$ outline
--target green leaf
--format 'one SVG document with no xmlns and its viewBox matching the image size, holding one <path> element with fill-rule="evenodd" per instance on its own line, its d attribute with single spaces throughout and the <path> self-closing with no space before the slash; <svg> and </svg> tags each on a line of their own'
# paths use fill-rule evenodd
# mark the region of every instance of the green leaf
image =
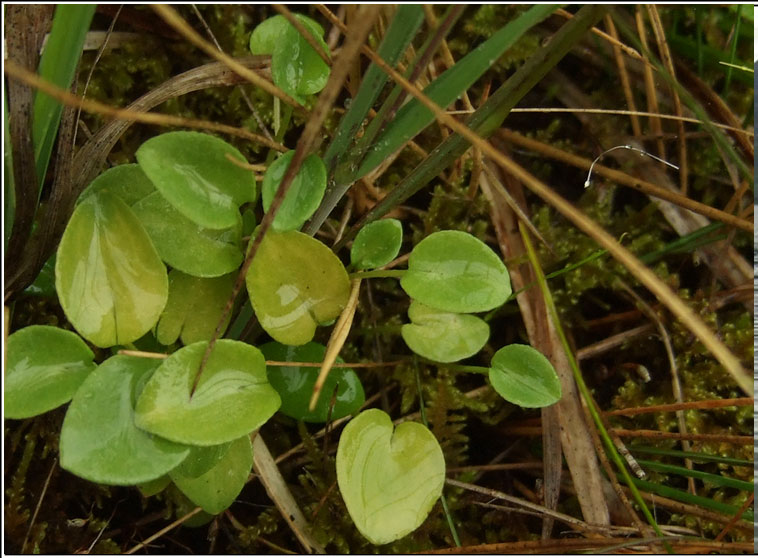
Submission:
<svg viewBox="0 0 758 558">
<path fill-rule="evenodd" d="M 7 357 L 4 390 L 4 418 L 21 419 L 35 416 L 53 409 L 69 401 L 87 376 L 97 366 L 93 363 L 94 355 L 80 337 L 73 332 L 50 326 L 34 325 L 19 330 L 10 335 L 7 340 Z"/>
<path fill-rule="evenodd" d="M 96 4 L 58 4 L 56 9 L 51 30 L 40 60 L 39 76 L 66 91 L 70 88 L 82 53 L 82 49 L 96 8 Z M 34 140 L 37 175 L 41 188 L 45 178 L 51 153 L 57 134 L 63 106 L 61 102 L 37 90 L 34 101 L 32 136 Z"/>
<path fill-rule="evenodd" d="M 338 317 L 349 299 L 350 283 L 347 273 L 337 256 L 325 245 L 305 234 L 295 231 L 280 233 L 269 231 L 264 238 L 250 267 L 246 279 L 247 288 L 254 311 L 264 330 L 276 340 L 287 345 L 303 345 L 312 339 L 317 325 L 325 323 Z"/>
<path fill-rule="evenodd" d="M 234 225 L 224 229 L 208 229 L 200 226 L 179 212 L 158 192 L 154 192 L 134 205 L 133 209 L 148 233 L 162 259 L 170 266 L 197 277 L 217 277 L 228 273 L 238 268 L 242 262 L 243 258 L 240 246 L 242 220 L 238 211 L 234 213 Z"/>
<path fill-rule="evenodd" d="M 479 318 L 471 315 L 445 312 L 428 307 L 414 300 L 409 307 L 408 314 L 413 324 L 404 324 L 401 329 L 401 334 L 407 345 L 416 353 L 425 358 L 444 363 L 454 362 L 471 356 L 480 351 L 489 338 L 489 325 Z"/>
<path fill-rule="evenodd" d="M 143 497 L 147 498 L 161 492 L 171 484 L 171 479 L 167 474 L 152 480 L 141 483 L 137 483 L 137 487 L 140 491 Z"/>
<path fill-rule="evenodd" d="M 278 231 L 297 230 L 313 214 L 318 207 L 325 192 L 327 179 L 325 166 L 319 157 L 314 153 L 305 158 L 300 169 L 294 178 L 272 224 L 273 228 Z M 266 172 L 261 186 L 263 206 L 264 210 L 268 212 L 277 190 L 296 151 L 289 151 L 280 157 L 269 166 Z"/>
<path fill-rule="evenodd" d="M 183 348 L 165 359 L 147 383 L 136 405 L 135 423 L 141 428 L 170 440 L 191 445 L 210 446 L 225 443 L 250 433 L 268 420 L 280 406 L 280 397 L 267 381 L 265 361 L 259 350 L 252 346 L 238 341 L 219 340 L 209 357 L 194 393 L 190 399 L 190 391 L 208 342 L 199 342 Z"/>
<path fill-rule="evenodd" d="M 272 75 L 274 83 L 281 89 L 302 102 L 303 96 L 313 94 L 322 90 L 328 79 L 330 69 L 306 40 L 282 15 L 276 15 L 257 26 L 250 37 L 250 49 L 253 54 L 272 54 Z M 328 56 L 329 50 L 323 39 L 323 29 L 317 22 L 303 15 L 295 14 L 296 18 L 308 29 Z"/>
<path fill-rule="evenodd" d="M 199 341 L 210 341 L 232 291 L 236 274 L 230 274 L 215 278 L 199 278 L 188 275 L 173 269 L 169 274 L 169 292 L 168 301 L 158 323 L 156 335 L 158 341 L 164 345 L 171 345 L 181 336 L 183 345 L 189 345 Z M 224 326 L 228 325 L 231 315 L 229 315 Z"/>
<path fill-rule="evenodd" d="M 545 356 L 531 346 L 518 344 L 512 344 L 498 350 L 492 358 L 489 374 L 490 382 L 497 393 L 506 400 L 519 406 L 531 408 L 548 406 L 557 402 L 561 397 L 561 387 L 560 382 L 553 366 Z"/>
<path fill-rule="evenodd" d="M 402 242 L 402 226 L 399 220 L 393 219 L 383 219 L 364 226 L 357 234 L 351 249 L 351 262 L 354 267 L 359 270 L 378 268 L 385 265 L 394 259 L 399 252 Z"/>
<path fill-rule="evenodd" d="M 421 525 L 442 493 L 445 476 L 445 463 L 441 448 L 433 434 L 420 423 L 404 422 L 394 430 L 390 416 L 378 409 L 371 409 L 363 412 L 347 424 L 340 437 L 336 459 L 337 478 L 340 491 L 349 513 L 359 531 L 373 544 L 385 544 L 400 538 L 413 531 Z"/>
<path fill-rule="evenodd" d="M 171 478 L 179 489 L 193 502 L 209 514 L 218 514 L 230 506 L 235 500 L 245 485 L 252 469 L 253 459 L 253 450 L 249 435 L 245 435 L 233 441 L 217 463 L 206 472 L 196 477 L 183 475 L 181 467 L 176 469 L 170 473 Z"/>
<path fill-rule="evenodd" d="M 188 455 L 171 473 L 172 477 L 179 476 L 186 478 L 196 478 L 206 473 L 216 466 L 226 454 L 233 442 L 228 442 L 222 444 L 210 446 L 192 446 Z"/>
<path fill-rule="evenodd" d="M 410 255 L 407 272 L 401 279 L 401 286 L 410 297 L 424 304 L 444 311 L 462 313 L 487 311 L 502 305 L 511 293 L 510 278 L 502 260 L 485 244 L 470 234 L 458 231 L 441 231 L 430 235 L 416 245 Z"/>
<path fill-rule="evenodd" d="M 189 448 L 152 435 L 137 428 L 134 423 L 134 402 L 145 381 L 156 368 L 159 363 L 153 360 L 122 355 L 116 355 L 103 362 L 85 381 L 75 395 L 64 420 L 60 438 L 60 459 L 61 467 L 92 482 L 115 485 L 130 485 L 154 480 L 166 474 L 184 460 L 189 452 Z"/>
<path fill-rule="evenodd" d="M 77 205 L 97 192 L 106 191 L 118 197 L 127 205 L 132 206 L 149 195 L 155 192 L 156 188 L 138 164 L 123 164 L 108 169 L 95 178 L 80 195 L 77 201 Z"/>
<path fill-rule="evenodd" d="M 168 294 L 167 272 L 146 232 L 130 208 L 118 198 L 107 192 L 99 192 L 87 198 L 76 207 L 64 232 L 58 250 L 55 270 L 56 287 L 61 305 L 67 317 L 81 335 L 97 346 L 104 347 L 129 343 L 139 338 L 155 325 L 165 305 Z"/>
<path fill-rule="evenodd" d="M 179 131 L 162 134 L 147 141 L 137 150 L 136 157 L 141 168 L 165 198 L 182 214 L 202 227 L 210 229 L 225 229 L 237 226 L 239 221 L 239 208 L 243 203 L 255 200 L 256 192 L 255 180 L 251 172 L 233 163 L 228 156 L 245 164 L 245 158 L 235 147 L 220 139 L 210 135 L 196 132 Z"/>
<path fill-rule="evenodd" d="M 281 15 L 276 15 L 265 20 L 255 27 L 250 37 L 249 46 L 252 54 L 259 55 L 263 55 L 272 54 L 276 48 L 278 42 L 281 41 L 287 28 L 292 25 Z"/>
<path fill-rule="evenodd" d="M 54 253 L 45 263 L 32 284 L 23 291 L 27 295 L 51 298 L 58 296 L 55 289 L 55 270 L 56 254 Z"/>
<path fill-rule="evenodd" d="M 361 383 L 355 372 L 348 368 L 333 368 L 329 373 L 322 389 L 325 396 L 320 397 L 314 410 L 309 412 L 309 404 L 319 372 L 319 368 L 294 366 L 267 366 L 269 381 L 279 394 L 282 401 L 280 412 L 295 419 L 315 423 L 326 423 L 332 396 L 337 387 L 334 406 L 330 414 L 332 421 L 354 413 L 365 403 L 365 394 Z M 259 347 L 267 360 L 294 362 L 308 362 L 319 363 L 323 361 L 326 349 L 323 345 L 313 342 L 297 347 L 289 346 L 276 342 L 271 342 Z M 343 363 L 342 359 L 338 357 L 336 362 Z"/>
</svg>

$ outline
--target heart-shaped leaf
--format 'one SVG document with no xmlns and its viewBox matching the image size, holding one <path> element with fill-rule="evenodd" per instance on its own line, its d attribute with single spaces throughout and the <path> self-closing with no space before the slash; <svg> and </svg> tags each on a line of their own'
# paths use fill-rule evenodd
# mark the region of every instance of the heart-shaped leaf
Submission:
<svg viewBox="0 0 758 558">
<path fill-rule="evenodd" d="M 183 345 L 189 345 L 199 341 L 210 341 L 231 294 L 236 274 L 230 274 L 215 278 L 200 278 L 187 275 L 177 270 L 172 270 L 169 274 L 169 294 L 168 301 L 157 326 L 156 337 L 162 345 L 171 345 L 181 336 Z M 227 316 L 225 327 L 228 323 L 231 316 Z"/>
<path fill-rule="evenodd" d="M 272 226 L 277 231 L 298 230 L 306 220 L 311 217 L 318 207 L 325 192 L 327 179 L 325 166 L 317 155 L 312 154 L 305 158 L 288 191 L 274 219 Z M 269 166 L 266 172 L 261 186 L 263 206 L 264 210 L 268 211 L 286 171 L 292 161 L 295 151 L 289 151 L 280 157 Z"/>
<path fill-rule="evenodd" d="M 280 233 L 269 231 L 263 240 L 246 276 L 247 289 L 256 315 L 262 326 L 271 337 L 285 345 L 303 345 L 313 338 L 316 326 L 327 322 L 339 316 L 347 303 L 350 291 L 350 281 L 342 263 L 327 246 L 307 235 L 296 231 Z"/>
<path fill-rule="evenodd" d="M 223 458 L 231 446 L 233 442 L 226 443 L 212 446 L 191 446 L 189 454 L 171 473 L 172 477 L 179 476 L 185 478 L 197 478 L 209 471 Z"/>
<path fill-rule="evenodd" d="M 520 406 L 532 408 L 549 406 L 557 402 L 561 397 L 561 385 L 553 366 L 545 356 L 531 346 L 518 344 L 512 344 L 498 350 L 492 358 L 489 379 L 496 392 L 508 401 Z"/>
<path fill-rule="evenodd" d="M 242 220 L 238 211 L 234 213 L 236 221 L 233 227 L 225 229 L 208 229 L 201 227 L 178 211 L 158 192 L 154 192 L 134 205 L 133 210 L 144 226 L 161 258 L 173 268 L 198 277 L 218 277 L 239 268 L 243 258 L 240 246 Z"/>
<path fill-rule="evenodd" d="M 445 463 L 441 448 L 433 434 L 420 423 L 404 422 L 395 429 L 389 416 L 381 410 L 369 409 L 351 420 L 341 434 L 337 452 L 336 463 L 338 485 L 350 515 L 359 531 L 373 544 L 386 544 L 410 533 L 422 524 L 442 492 L 445 475 Z"/>
<path fill-rule="evenodd" d="M 503 304 L 511 293 L 510 278 L 502 261 L 488 246 L 470 234 L 459 231 L 441 231 L 430 235 L 415 246 L 409 257 L 408 270 L 401 280 L 401 285 L 408 295 L 422 303 L 444 311 L 462 313 L 487 311 Z"/>
<path fill-rule="evenodd" d="M 143 143 L 136 153 L 137 161 L 142 169 L 166 200 L 189 219 L 204 228 L 213 229 L 227 229 L 239 225 L 239 208 L 243 203 L 255 200 L 256 190 L 253 173 L 233 163 L 228 156 L 245 164 L 245 158 L 236 148 L 222 140 L 211 135 L 195 132 L 180 131 L 162 134 Z"/>
<path fill-rule="evenodd" d="M 314 410 L 309 412 L 309 404 L 319 372 L 317 367 L 284 366 L 268 366 L 268 377 L 271 384 L 278 392 L 282 400 L 280 412 L 295 419 L 307 422 L 322 423 L 326 422 L 329 415 L 332 421 L 354 413 L 365 403 L 365 394 L 361 383 L 354 371 L 348 368 L 332 368 L 321 391 L 328 397 L 320 397 Z M 277 342 L 271 342 L 259 347 L 267 360 L 293 362 L 308 362 L 319 363 L 323 361 L 326 349 L 323 345 L 313 342 L 297 347 L 284 345 Z M 334 406 L 330 415 L 328 409 L 336 386 L 337 390 Z M 344 361 L 338 357 L 336 362 L 340 363 Z"/>
<path fill-rule="evenodd" d="M 399 220 L 393 219 L 384 219 L 367 224 L 362 228 L 355 237 L 351 251 L 351 262 L 354 267 L 359 270 L 378 268 L 387 264 L 397 256 L 402 243 L 402 226 Z"/>
<path fill-rule="evenodd" d="M 252 468 L 253 460 L 253 453 L 252 446 L 249 436 L 245 435 L 233 441 L 213 467 L 197 477 L 183 475 L 183 468 L 178 468 L 170 473 L 171 478 L 179 489 L 191 500 L 209 514 L 218 514 L 230 506 L 241 492 L 247 481 Z"/>
<path fill-rule="evenodd" d="M 156 369 L 158 364 L 155 360 L 120 355 L 116 355 L 103 362 L 85 381 L 75 395 L 64 419 L 60 439 L 60 459 L 61 467 L 85 479 L 99 483 L 117 485 L 130 485 L 156 479 L 167 473 L 183 461 L 189 452 L 189 448 L 152 435 L 136 427 L 134 423 L 134 402 L 147 377 Z"/>
<path fill-rule="evenodd" d="M 302 35 L 281 14 L 268 19 L 256 27 L 251 35 L 249 47 L 253 54 L 272 54 L 272 77 L 276 85 L 302 103 L 304 96 L 320 92 L 326 84 L 329 74 L 329 66 L 325 63 Z M 308 29 L 327 55 L 330 51 L 323 39 L 324 30 L 317 22 L 303 15 L 295 14 L 296 18 Z"/>
<path fill-rule="evenodd" d="M 106 191 L 121 199 L 127 205 L 132 206 L 155 191 L 155 187 L 138 164 L 123 164 L 108 169 L 94 179 L 78 198 L 77 204 L 94 194 L 102 191 Z"/>
<path fill-rule="evenodd" d="M 35 416 L 53 409 L 69 401 L 85 379 L 97 367 L 93 362 L 94 354 L 77 334 L 56 327 L 35 325 L 24 328 L 13 333 L 7 339 L 7 357 L 4 390 L 4 418 L 22 419 Z"/>
<path fill-rule="evenodd" d="M 102 191 L 89 196 L 76 207 L 63 234 L 57 253 L 56 268 L 56 289 L 65 314 L 80 334 L 95 345 L 103 347 L 129 343 L 139 338 L 154 326 L 164 307 L 168 296 L 168 281 L 166 269 L 147 234 L 138 219 L 129 207 L 115 195 Z"/>
<path fill-rule="evenodd" d="M 218 445 L 246 435 L 267 421 L 279 408 L 280 398 L 266 378 L 265 360 L 258 349 L 245 343 L 229 340 L 219 340 L 210 354 L 194 393 L 190 399 L 190 392 L 208 342 L 199 342 L 180 349 L 164 360 L 147 383 L 136 405 L 135 424 L 143 429 L 176 442 L 201 446 Z"/>
<path fill-rule="evenodd" d="M 476 316 L 439 311 L 413 300 L 407 313 L 413 324 L 404 324 L 401 329 L 401 334 L 407 345 L 417 354 L 428 359 L 443 363 L 454 362 L 476 354 L 484 345 L 489 337 L 489 328 L 488 324 Z"/>
</svg>

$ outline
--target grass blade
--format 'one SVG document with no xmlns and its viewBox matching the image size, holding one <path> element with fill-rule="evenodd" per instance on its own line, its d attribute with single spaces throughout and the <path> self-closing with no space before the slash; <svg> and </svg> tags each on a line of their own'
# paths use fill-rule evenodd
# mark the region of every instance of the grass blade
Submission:
<svg viewBox="0 0 758 558">
<path fill-rule="evenodd" d="M 659 472 L 699 479 L 713 485 L 730 487 L 746 491 L 752 491 L 754 487 L 751 482 L 743 481 L 729 477 L 707 473 L 700 471 L 687 469 L 686 467 L 676 466 L 653 461 L 643 460 L 637 460 L 637 463 L 644 468 Z"/>
<path fill-rule="evenodd" d="M 529 29 L 544 19 L 558 7 L 557 5 L 535 5 L 517 19 L 507 24 L 490 38 L 459 61 L 428 86 L 423 92 L 441 107 L 446 107 L 467 89 L 511 46 Z M 372 170 L 397 149 L 435 120 L 433 114 L 414 98 L 399 110 L 395 119 L 386 127 L 364 159 L 354 179 L 360 178 Z"/>
<path fill-rule="evenodd" d="M 701 496 L 693 495 L 688 492 L 648 481 L 632 478 L 632 482 L 640 489 L 681 502 L 702 507 L 714 511 L 733 516 L 739 511 L 738 507 Z M 753 522 L 754 514 L 751 509 L 742 514 L 742 519 Z"/>
<path fill-rule="evenodd" d="M 336 158 L 346 152 L 349 145 L 387 81 L 388 77 L 376 64 L 372 63 L 364 75 L 358 92 L 352 101 L 349 109 L 342 119 L 331 143 L 324 156 L 324 162 L 330 175 L 332 174 L 332 165 L 336 162 Z M 379 48 L 378 53 L 387 63 L 393 66 L 398 62 L 415 35 L 424 18 L 423 10 L 420 5 L 406 4 L 400 4 L 397 9 L 396 13 L 385 35 Z"/>
<path fill-rule="evenodd" d="M 44 79 L 64 89 L 68 89 L 71 85 L 82 51 L 83 44 L 95 11 L 96 5 L 60 4 L 56 8 L 51 30 L 39 64 L 39 75 Z M 33 115 L 33 132 L 37 176 L 41 187 L 44 181 L 52 150 L 59 126 L 63 104 L 42 92 L 37 92 L 34 102 Z"/>
<path fill-rule="evenodd" d="M 471 117 L 466 123 L 468 127 L 482 137 L 486 138 L 499 128 L 511 110 L 558 62 L 604 13 L 604 7 L 590 7 L 584 11 L 580 10 L 572 20 L 564 25 L 551 39 L 548 44 L 535 52 Z M 382 216 L 417 192 L 468 149 L 471 144 L 457 133 L 452 135 L 440 145 L 396 187 L 391 191 L 346 234 L 338 245 L 337 249 L 353 237 L 362 226 Z"/>
</svg>

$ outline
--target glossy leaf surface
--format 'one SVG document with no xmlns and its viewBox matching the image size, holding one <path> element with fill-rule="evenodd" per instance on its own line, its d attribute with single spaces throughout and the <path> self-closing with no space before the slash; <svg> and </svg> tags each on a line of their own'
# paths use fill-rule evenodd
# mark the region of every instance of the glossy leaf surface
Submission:
<svg viewBox="0 0 758 558">
<path fill-rule="evenodd" d="M 53 409 L 69 401 L 85 379 L 96 367 L 93 361 L 94 354 L 78 335 L 72 332 L 51 326 L 34 325 L 19 330 L 10 335 L 7 340 L 7 357 L 4 388 L 4 418 L 22 419 L 35 416 Z"/>
<path fill-rule="evenodd" d="M 420 423 L 404 422 L 394 429 L 390 416 L 378 409 L 369 409 L 350 421 L 341 434 L 337 452 L 336 463 L 338 484 L 349 513 L 359 531 L 373 544 L 385 544 L 405 536 L 421 525 L 441 494 L 445 476 L 445 463 L 441 448 L 433 434 Z"/>
<path fill-rule="evenodd" d="M 237 226 L 239 219 L 239 205 L 255 199 L 256 189 L 253 174 L 230 161 L 227 155 L 245 164 L 245 159 L 236 148 L 222 140 L 211 135 L 195 132 L 180 131 L 161 134 L 143 143 L 135 155 L 141 168 L 169 203 L 193 222 L 207 229 L 225 229 Z"/>
<path fill-rule="evenodd" d="M 339 259 L 327 246 L 309 236 L 296 231 L 281 233 L 269 231 L 264 238 L 250 267 L 246 279 L 247 288 L 255 314 L 266 332 L 277 341 L 287 345 L 303 345 L 312 339 L 317 325 L 325 323 L 339 316 L 349 299 L 350 285 L 348 275 Z"/>
<path fill-rule="evenodd" d="M 97 346 L 104 347 L 129 343 L 141 337 L 155 324 L 166 303 L 168 292 L 167 272 L 146 232 L 133 212 L 122 200 L 107 192 L 99 192 L 88 197 L 76 207 L 63 234 L 57 253 L 56 268 L 56 287 L 61 305 L 67 317 L 81 335 Z"/>
<path fill-rule="evenodd" d="M 317 155 L 312 154 L 304 159 L 300 169 L 291 184 L 283 202 L 276 214 L 272 226 L 277 231 L 298 230 L 306 220 L 311 217 L 318 207 L 325 192 L 327 179 L 325 166 Z M 277 190 L 294 155 L 295 151 L 289 151 L 280 157 L 269 166 L 265 174 L 261 188 L 263 205 L 264 210 L 268 212 Z"/>
<path fill-rule="evenodd" d="M 130 207 L 156 191 L 155 187 L 138 164 L 123 164 L 108 169 L 95 178 L 79 196 L 77 204 L 94 194 L 105 191 L 119 198 Z"/>
<path fill-rule="evenodd" d="M 222 444 L 211 446 L 191 446 L 188 456 L 171 473 L 172 477 L 179 476 L 186 478 L 197 478 L 209 471 L 221 461 L 229 449 L 233 442 L 228 442 Z"/>
<path fill-rule="evenodd" d="M 94 482 L 116 485 L 129 485 L 154 480 L 166 474 L 184 460 L 189 452 L 189 448 L 152 435 L 136 427 L 134 423 L 134 402 L 147 377 L 156 369 L 158 362 L 154 360 L 121 355 L 116 355 L 102 363 L 85 381 L 75 395 L 64 419 L 60 439 L 60 453 L 61 467 L 81 477 Z"/>
<path fill-rule="evenodd" d="M 313 367 L 285 366 L 267 366 L 269 381 L 279 394 L 282 400 L 280 412 L 295 419 L 307 422 L 322 423 L 327 421 L 332 395 L 337 386 L 335 402 L 330 417 L 334 420 L 357 412 L 365 400 L 365 394 L 361 383 L 355 372 L 348 368 L 332 368 L 321 391 L 324 395 L 320 397 L 314 410 L 309 412 L 309 404 L 319 372 L 319 368 Z M 274 342 L 263 344 L 260 349 L 267 360 L 294 362 L 308 362 L 319 363 L 323 361 L 326 349 L 323 345 L 313 342 L 300 346 L 289 346 Z M 338 363 L 344 362 L 341 358 L 337 358 Z"/>
<path fill-rule="evenodd" d="M 495 391 L 506 400 L 522 407 L 544 407 L 556 403 L 561 397 L 561 385 L 554 368 L 548 359 L 540 352 L 529 345 L 513 344 L 502 348 L 493 356 L 489 373 L 489 379 Z"/>
<path fill-rule="evenodd" d="M 407 314 L 413 323 L 402 325 L 401 334 L 407 345 L 417 354 L 428 359 L 444 363 L 454 362 L 476 354 L 485 344 L 489 336 L 489 328 L 488 324 L 476 316 L 439 311 L 416 301 L 412 301 Z"/>
<path fill-rule="evenodd" d="M 398 255 L 402 242 L 402 226 L 399 220 L 393 219 L 383 219 L 368 224 L 359 231 L 353 243 L 351 250 L 351 263 L 357 270 L 373 269 L 386 265 Z"/>
<path fill-rule="evenodd" d="M 135 423 L 141 428 L 170 440 L 191 445 L 206 446 L 222 444 L 248 434 L 268 420 L 280 406 L 280 398 L 266 378 L 265 360 L 259 350 L 252 346 L 238 341 L 219 340 L 210 356 L 191 399 L 190 391 L 206 347 L 207 342 L 199 342 L 181 349 L 164 360 L 147 383 L 136 405 Z"/>
<path fill-rule="evenodd" d="M 487 245 L 470 234 L 458 231 L 440 231 L 425 238 L 415 246 L 409 257 L 408 270 L 401 280 L 401 285 L 408 295 L 426 305 L 446 311 L 462 313 L 487 311 L 503 304 L 511 293 L 510 278 L 503 262 Z"/>
<path fill-rule="evenodd" d="M 133 209 L 148 233 L 160 257 L 171 267 L 197 277 L 218 277 L 239 268 L 243 258 L 240 246 L 242 220 L 238 211 L 234 213 L 235 225 L 225 229 L 208 229 L 201 227 L 178 211 L 158 192 L 154 192 L 134 205 Z"/>
<path fill-rule="evenodd" d="M 176 469 L 169 474 L 177 487 L 193 502 L 209 514 L 218 514 L 230 506 L 241 492 L 247 481 L 252 468 L 253 460 L 253 453 L 252 446 L 249 436 L 245 435 L 233 441 L 213 467 L 197 477 L 182 475 L 182 468 Z"/>
<path fill-rule="evenodd" d="M 212 336 L 231 293 L 236 274 L 229 274 L 215 278 L 200 278 L 187 275 L 177 270 L 172 270 L 169 274 L 169 294 L 168 301 L 158 323 L 156 334 L 158 342 L 164 345 L 171 345 L 180 337 L 184 345 L 189 345 L 199 341 L 209 341 Z M 230 315 L 225 322 L 229 323 Z"/>
<path fill-rule="evenodd" d="M 326 84 L 329 74 L 329 66 L 324 62 L 301 34 L 282 15 L 275 15 L 257 26 L 251 35 L 249 46 L 253 54 L 272 54 L 272 77 L 277 86 L 301 102 L 304 96 L 320 92 Z M 308 29 L 328 56 L 329 50 L 323 39 L 324 30 L 317 22 L 303 15 L 295 14 L 296 18 Z"/>
</svg>

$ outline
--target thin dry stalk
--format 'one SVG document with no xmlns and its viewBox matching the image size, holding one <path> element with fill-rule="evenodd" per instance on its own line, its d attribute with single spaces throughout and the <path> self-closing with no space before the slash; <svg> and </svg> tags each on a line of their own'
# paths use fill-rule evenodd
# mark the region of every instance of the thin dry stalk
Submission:
<svg viewBox="0 0 758 558">
<path fill-rule="evenodd" d="M 303 106 L 292 97 L 258 74 L 242 65 L 233 58 L 221 51 L 205 40 L 171 7 L 167 5 L 154 5 L 152 7 L 164 21 L 174 28 L 184 38 L 227 67 L 246 79 L 251 83 L 291 106 L 300 114 L 307 114 Z"/>
<path fill-rule="evenodd" d="M 149 544 L 182 524 L 189 519 L 202 511 L 202 508 L 198 506 L 194 509 L 176 520 L 167 526 L 125 552 L 123 554 L 132 554 L 145 547 Z"/>
<path fill-rule="evenodd" d="M 748 498 L 743 504 L 730 521 L 722 530 L 713 541 L 717 542 L 721 541 L 742 517 L 744 513 L 750 506 L 754 500 L 754 493 L 751 493 Z"/>
<path fill-rule="evenodd" d="M 284 17 L 298 32 L 308 43 L 314 50 L 317 54 L 329 67 L 333 64 L 328 53 L 324 51 L 323 47 L 315 38 L 312 34 L 292 13 L 286 6 L 278 4 L 271 4 L 272 8 Z"/>
<path fill-rule="evenodd" d="M 683 403 L 683 395 L 681 383 L 670 337 L 660 318 L 650 307 L 647 303 L 643 300 L 623 281 L 619 279 L 618 283 L 621 287 L 629 296 L 633 298 L 638 306 L 656 325 L 664 345 L 669 362 L 672 386 L 672 391 L 677 403 Z M 683 410 L 676 410 L 676 414 L 679 431 L 682 435 L 687 433 L 687 426 Z M 691 494 L 695 495 L 696 493 L 694 478 L 688 477 L 688 488 Z M 682 450 L 687 452 L 692 449 L 688 440 L 681 440 Z M 693 461 L 687 457 L 684 461 L 687 469 L 693 470 Z"/>
<path fill-rule="evenodd" d="M 642 414 L 658 412 L 669 412 L 681 410 L 696 409 L 702 410 L 726 407 L 752 406 L 754 402 L 753 398 L 749 397 L 742 398 L 707 400 L 681 403 L 629 408 L 603 412 L 607 416 L 619 415 L 632 416 Z"/>
<path fill-rule="evenodd" d="M 646 63 L 643 69 L 648 111 L 656 114 L 660 112 L 658 104 L 657 93 L 653 74 L 652 65 Z M 643 18 L 642 8 L 638 6 L 635 12 L 635 20 L 639 37 L 645 51 L 648 51 L 648 44 L 647 33 Z M 650 117 L 650 129 L 652 134 L 659 136 L 663 133 L 661 122 L 658 117 Z M 659 138 L 656 142 L 659 158 L 666 160 L 666 155 L 663 141 Z"/>
<path fill-rule="evenodd" d="M 662 61 L 670 75 L 676 79 L 676 74 L 670 51 L 667 43 L 662 23 L 657 8 L 653 5 L 646 5 L 647 12 L 651 22 Z M 683 195 L 687 195 L 688 175 L 688 170 L 686 140 L 683 123 L 680 119 L 677 123 L 679 135 L 679 166 L 680 190 Z M 682 116 L 683 113 L 681 101 L 676 88 L 671 87 L 671 92 L 674 104 L 674 109 L 677 116 Z"/>
<path fill-rule="evenodd" d="M 579 500 L 583 515 L 592 524 L 609 525 L 608 504 L 604 496 L 603 483 L 588 432 L 589 428 L 581 409 L 579 396 L 568 361 L 548 315 L 547 308 L 542 297 L 533 295 L 527 290 L 517 295 L 517 299 L 531 344 L 552 362 L 560 379 L 563 395 L 558 404 L 542 411 L 544 423 L 543 436 L 545 467 L 545 499 L 549 507 L 557 506 L 561 474 L 561 447 L 566 458 L 573 481 L 579 488 Z M 482 174 L 481 189 L 491 202 L 491 217 L 502 254 L 506 260 L 515 260 L 523 257 L 526 252 L 523 242 L 518 232 L 518 218 L 528 223 L 528 218 L 522 210 L 513 211 L 513 207 L 526 206 L 524 195 L 520 185 L 505 174 L 504 179 L 509 180 L 508 189 L 504 187 L 494 172 Z M 536 277 L 529 265 L 513 266 L 510 272 L 514 290 L 519 290 L 530 283 L 536 285 Z M 511 198 L 508 204 L 502 203 L 509 197 L 494 195 L 493 184 L 499 186 L 497 193 L 512 191 L 515 199 Z M 552 525 L 548 522 L 543 524 L 543 538 L 548 538 Z"/>
<path fill-rule="evenodd" d="M 627 342 L 632 339 L 650 332 L 654 327 L 650 324 L 645 324 L 609 337 L 580 349 L 575 353 L 578 361 L 584 360 L 596 357 Z"/>
<path fill-rule="evenodd" d="M 596 164 L 592 172 L 617 183 L 627 186 L 651 196 L 667 201 L 707 217 L 739 228 L 749 232 L 753 231 L 753 221 L 746 220 L 683 196 L 678 192 L 672 191 L 645 180 L 632 176 L 620 171 Z M 591 160 L 567 152 L 545 143 L 524 136 L 518 133 L 503 128 L 498 132 L 501 137 L 517 145 L 585 170 L 589 169 L 592 164 Z"/>
<path fill-rule="evenodd" d="M 295 535 L 307 552 L 316 552 L 322 554 L 326 551 L 312 536 L 310 527 L 282 476 L 264 441 L 257 431 L 251 435 L 253 439 L 253 456 L 255 469 L 268 494 Z"/>
<path fill-rule="evenodd" d="M 41 493 L 34 510 L 24 539 L 22 544 L 20 553 L 23 554 L 33 527 L 35 523 L 43 501 L 49 486 L 50 480 L 57 464 L 57 458 L 54 458 L 51 466 L 42 488 Z"/>
<path fill-rule="evenodd" d="M 630 116 L 630 120 L 634 136 L 638 137 L 642 135 L 638 114 L 634 114 L 636 111 L 636 104 L 630 84 L 629 73 L 626 66 L 626 63 L 619 45 L 618 34 L 612 19 L 609 15 L 605 15 L 604 20 L 609 34 L 613 41 L 612 45 L 614 56 L 618 71 L 627 106 L 632 113 Z"/>
</svg>

